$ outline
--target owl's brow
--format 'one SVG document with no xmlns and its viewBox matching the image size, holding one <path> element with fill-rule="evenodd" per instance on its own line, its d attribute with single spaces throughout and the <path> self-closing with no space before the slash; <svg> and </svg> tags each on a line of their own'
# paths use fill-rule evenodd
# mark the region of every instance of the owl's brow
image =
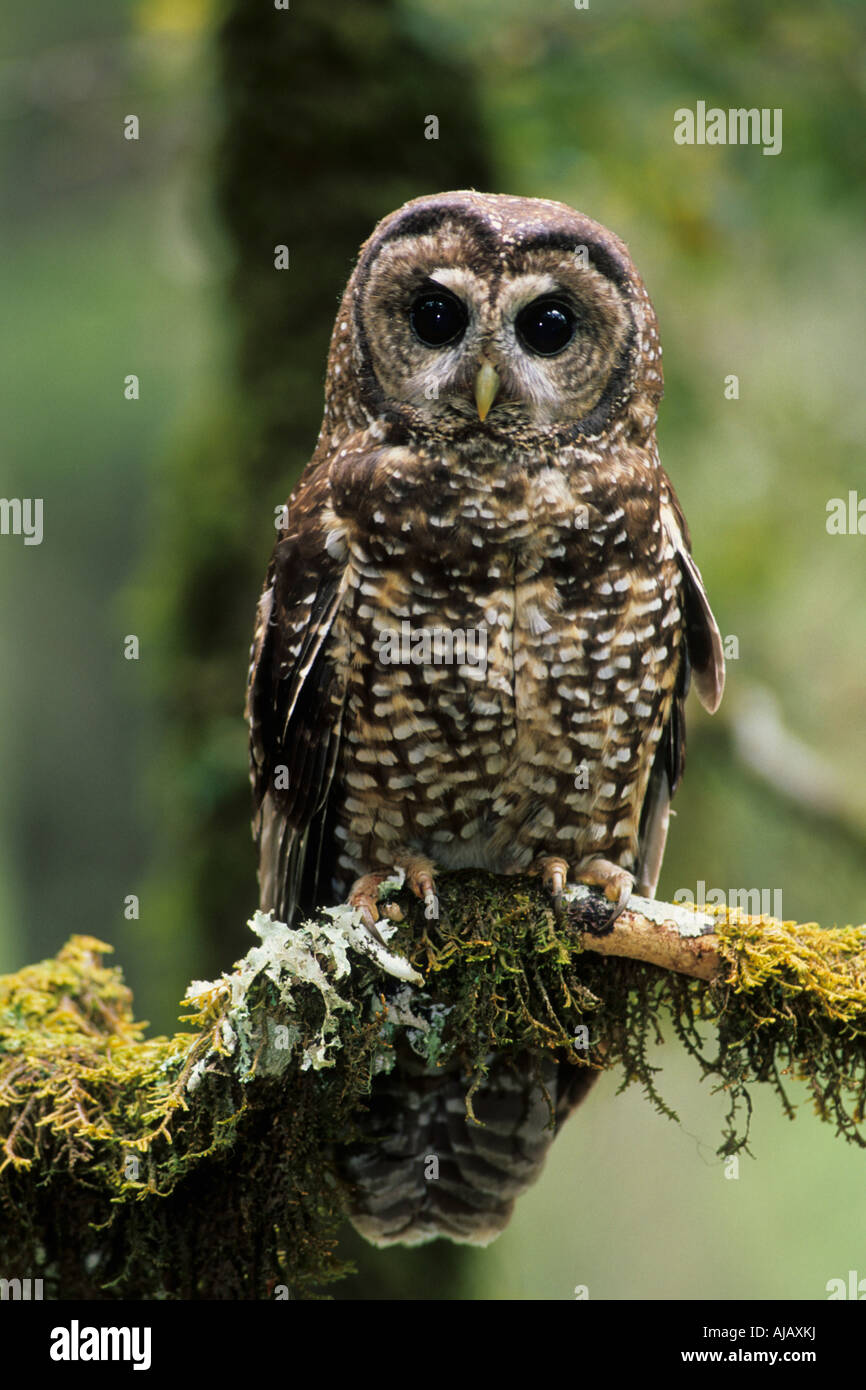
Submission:
<svg viewBox="0 0 866 1390">
<path fill-rule="evenodd" d="M 376 255 L 381 247 L 391 243 L 423 237 L 440 230 L 445 224 L 450 222 L 463 229 L 469 229 L 479 242 L 492 253 L 496 252 L 499 234 L 483 216 L 458 204 L 446 203 L 432 207 L 416 209 L 400 218 L 395 224 L 379 237 L 376 246 L 370 250 Z"/>
<path fill-rule="evenodd" d="M 627 266 L 602 243 L 590 235 L 584 235 L 578 227 L 568 232 L 554 230 L 529 234 L 513 243 L 513 254 L 520 255 L 546 249 L 562 250 L 572 253 L 579 247 L 585 248 L 589 261 L 594 268 L 626 293 L 632 288 L 632 276 Z"/>
<path fill-rule="evenodd" d="M 449 286 L 429 275 L 425 275 L 423 279 L 419 282 L 417 288 L 419 292 L 430 290 L 437 290 L 454 296 L 454 292 Z"/>
</svg>

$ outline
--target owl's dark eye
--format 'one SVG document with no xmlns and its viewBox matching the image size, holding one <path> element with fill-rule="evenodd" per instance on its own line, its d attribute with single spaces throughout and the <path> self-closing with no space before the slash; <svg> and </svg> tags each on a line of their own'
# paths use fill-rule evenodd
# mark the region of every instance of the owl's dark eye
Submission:
<svg viewBox="0 0 866 1390">
<path fill-rule="evenodd" d="M 455 342 L 463 336 L 467 323 L 467 312 L 461 301 L 455 296 L 443 290 L 420 293 L 412 304 L 409 316 L 411 326 L 417 338 L 427 347 L 439 347 Z"/>
<path fill-rule="evenodd" d="M 557 299 L 543 298 L 535 301 L 520 311 L 516 318 L 515 324 L 517 335 L 524 346 L 537 355 L 552 356 L 562 351 L 573 338 L 577 322 L 575 314 L 567 304 Z"/>
</svg>

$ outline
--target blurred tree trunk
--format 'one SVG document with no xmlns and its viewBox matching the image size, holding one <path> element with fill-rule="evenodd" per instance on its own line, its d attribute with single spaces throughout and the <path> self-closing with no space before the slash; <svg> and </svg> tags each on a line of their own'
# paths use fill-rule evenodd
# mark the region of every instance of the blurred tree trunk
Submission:
<svg viewBox="0 0 866 1390">
<path fill-rule="evenodd" d="M 402 12 L 389 0 L 333 0 L 328 6 L 282 9 L 248 0 L 230 3 L 220 35 L 222 127 L 214 169 L 218 202 L 231 239 L 231 295 L 238 348 L 235 380 L 214 403 L 193 443 L 178 451 L 166 476 L 157 549 L 149 564 L 159 572 L 161 683 L 171 729 L 163 784 L 172 787 L 172 807 L 166 807 L 166 863 L 159 886 L 164 928 L 184 932 L 200 946 L 195 974 L 216 974 L 250 946 L 237 929 L 257 904 L 242 706 L 254 611 L 273 541 L 275 508 L 286 499 L 314 446 L 321 418 L 327 346 L 337 305 L 358 248 L 379 218 L 411 197 L 454 187 L 490 187 L 491 179 L 471 75 L 406 34 Z M 364 1263 L 364 1279 L 345 1281 L 344 1297 L 458 1297 L 461 1250 L 441 1242 L 423 1252 L 374 1253 L 359 1243 L 347 1252 Z M 425 139 L 425 116 L 439 116 L 440 139 Z M 288 246 L 290 269 L 275 269 L 275 246 Z"/>
</svg>

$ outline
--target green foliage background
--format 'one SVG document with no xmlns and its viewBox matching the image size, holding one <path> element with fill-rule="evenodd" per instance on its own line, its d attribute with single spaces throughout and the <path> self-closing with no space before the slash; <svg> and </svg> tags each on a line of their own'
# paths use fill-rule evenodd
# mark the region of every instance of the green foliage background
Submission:
<svg viewBox="0 0 866 1390">
<path fill-rule="evenodd" d="M 345 0 L 281 10 L 237 0 L 229 16 L 208 0 L 81 0 L 7 11 L 0 21 L 6 67 L 0 136 L 4 221 L 2 378 L 8 392 L 1 495 L 45 498 L 45 542 L 38 548 L 0 537 L 0 969 L 53 953 L 73 930 L 114 941 L 143 1016 L 168 1030 L 188 978 L 210 976 L 248 948 L 241 925 L 255 905 L 254 858 L 248 836 L 243 686 L 254 607 L 274 533 L 272 519 L 315 443 L 328 330 L 357 246 L 378 218 L 409 196 L 464 184 L 565 200 L 615 229 L 628 242 L 659 312 L 667 377 L 658 435 L 723 632 L 740 642 L 721 715 L 711 724 L 692 702 L 689 759 L 659 893 L 697 885 L 782 889 L 785 916 L 843 924 L 866 918 L 866 537 L 826 534 L 827 500 L 866 489 L 862 334 L 864 11 L 854 0 L 724 0 L 710 8 L 687 0 L 592 0 L 586 11 L 560 0 Z M 488 1251 L 363 1252 L 354 1292 L 385 1296 L 567 1298 L 583 1283 L 594 1297 L 823 1297 L 826 1280 L 866 1266 L 862 1154 L 841 1147 L 804 1105 L 794 1125 L 759 1095 L 752 1153 L 732 1180 L 714 1157 L 725 1099 L 706 1095 L 676 1046 L 661 1047 L 658 1064 L 683 1125 L 674 1127 L 607 1075 L 555 1145 L 544 1180 L 520 1201 L 512 1227 Z M 813 796 L 792 801 L 744 766 L 737 734 L 759 688 L 774 693 L 780 722 L 817 756 Z M 673 112 L 702 98 L 709 105 L 783 108 L 783 151 L 674 145 Z M 277 242 L 290 245 L 292 270 L 271 269 Z M 140 115 L 141 140 L 122 139 L 123 116 Z M 141 660 L 123 661 L 123 637 L 140 636 Z M 124 401 L 123 377 L 140 375 L 141 400 Z M 440 140 L 424 140 L 425 114 L 439 115 Z M 739 375 L 740 400 L 724 399 L 726 374 Z M 123 899 L 138 893 L 141 917 L 125 920 Z"/>
</svg>

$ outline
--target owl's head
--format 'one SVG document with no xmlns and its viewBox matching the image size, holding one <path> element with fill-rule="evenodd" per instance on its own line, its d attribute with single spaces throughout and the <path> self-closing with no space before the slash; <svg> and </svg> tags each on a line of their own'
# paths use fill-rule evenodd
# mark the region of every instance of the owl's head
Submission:
<svg viewBox="0 0 866 1390">
<path fill-rule="evenodd" d="M 365 417 L 410 431 L 433 431 L 443 438 L 530 438 L 535 431 L 566 441 L 600 437 L 624 419 L 634 435 L 645 438 L 653 429 L 662 388 L 661 353 L 654 310 L 623 243 L 607 229 L 559 202 L 462 191 L 415 199 L 381 221 L 364 246 L 345 294 L 332 341 L 327 412 L 332 427 Z"/>
</svg>

